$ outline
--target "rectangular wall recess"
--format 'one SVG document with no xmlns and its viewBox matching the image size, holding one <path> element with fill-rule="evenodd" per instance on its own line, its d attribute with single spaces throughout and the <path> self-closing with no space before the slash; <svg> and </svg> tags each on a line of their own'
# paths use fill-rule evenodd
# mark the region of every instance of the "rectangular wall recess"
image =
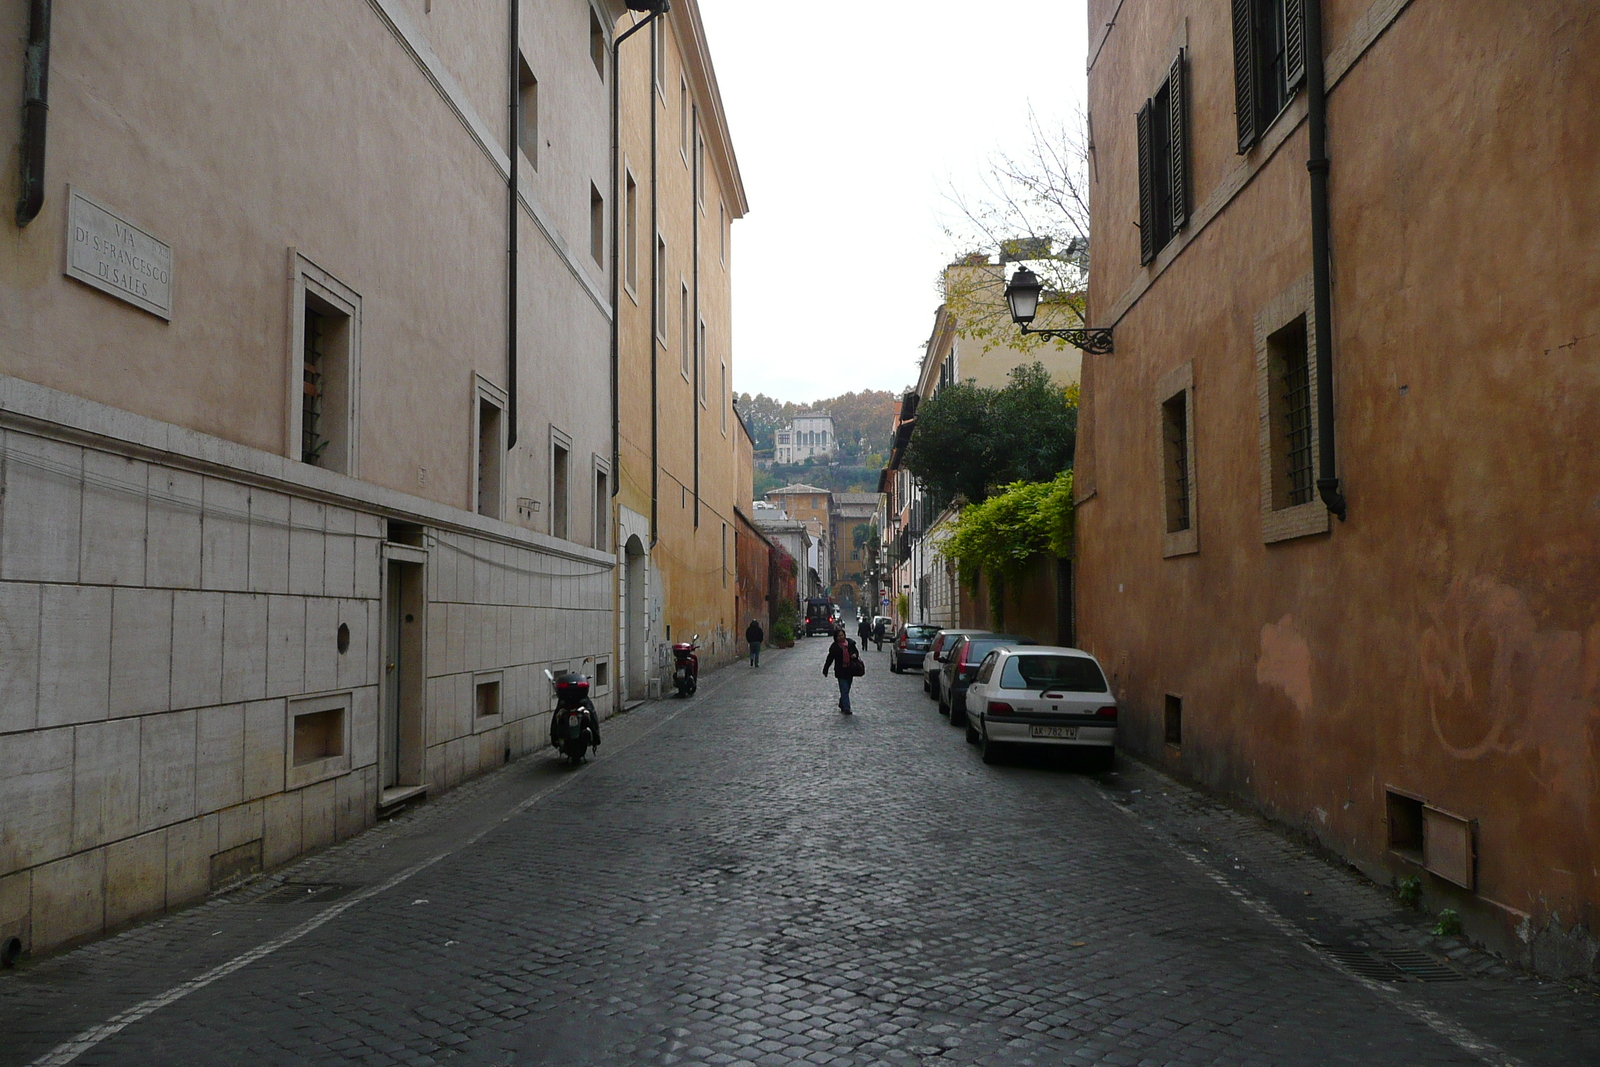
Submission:
<svg viewBox="0 0 1600 1067">
<path fill-rule="evenodd" d="M 287 702 L 287 743 L 285 757 L 285 787 L 293 789 L 348 772 L 351 766 L 352 693 L 344 692 L 319 696 L 294 699 Z"/>
</svg>

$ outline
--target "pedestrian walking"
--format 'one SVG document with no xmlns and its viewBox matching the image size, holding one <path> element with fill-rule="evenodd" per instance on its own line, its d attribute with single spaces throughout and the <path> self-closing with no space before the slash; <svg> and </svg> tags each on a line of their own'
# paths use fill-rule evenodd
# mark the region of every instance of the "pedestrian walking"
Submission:
<svg viewBox="0 0 1600 1067">
<path fill-rule="evenodd" d="M 861 647 L 865 647 L 872 641 L 872 629 L 870 621 L 865 617 L 861 617 L 858 623 L 857 634 Z"/>
<path fill-rule="evenodd" d="M 881 616 L 877 618 L 873 631 L 873 636 L 877 651 L 882 651 L 882 647 L 886 634 L 886 619 Z"/>
<path fill-rule="evenodd" d="M 765 636 L 764 631 L 757 619 L 752 619 L 745 633 L 745 638 L 749 646 L 750 664 L 752 668 L 759 668 L 760 650 Z"/>
<path fill-rule="evenodd" d="M 852 714 L 850 699 L 851 686 L 855 678 L 865 673 L 865 667 L 855 642 L 848 639 L 844 628 L 835 629 L 834 637 L 823 666 L 823 673 L 826 678 L 831 666 L 839 688 L 839 708 L 842 713 L 848 715 Z"/>
</svg>

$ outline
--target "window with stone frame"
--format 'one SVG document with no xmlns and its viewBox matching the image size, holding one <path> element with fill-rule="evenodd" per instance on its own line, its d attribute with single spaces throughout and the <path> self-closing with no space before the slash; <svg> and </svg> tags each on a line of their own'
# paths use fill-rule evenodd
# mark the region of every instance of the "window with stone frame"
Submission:
<svg viewBox="0 0 1600 1067">
<path fill-rule="evenodd" d="M 519 51 L 519 82 L 517 112 L 518 145 L 532 166 L 537 170 L 539 158 L 539 123 L 538 82 L 524 56 Z"/>
<path fill-rule="evenodd" d="M 1190 490 L 1188 436 L 1189 429 L 1187 393 L 1181 392 L 1162 403 L 1163 449 L 1163 463 L 1167 505 L 1166 514 L 1167 533 L 1175 533 L 1191 529 Z"/>
<path fill-rule="evenodd" d="M 1269 400 L 1273 449 L 1273 508 L 1279 510 L 1312 502 L 1315 495 L 1312 444 L 1313 421 L 1308 342 L 1305 316 L 1300 316 L 1268 337 Z"/>
<path fill-rule="evenodd" d="M 1170 557 L 1189 554 L 1199 551 L 1195 448 L 1193 363 L 1185 363 L 1163 377 L 1158 384 L 1157 394 L 1161 435 L 1160 448 L 1160 483 L 1162 495 L 1163 557 Z"/>
<path fill-rule="evenodd" d="M 599 16 L 591 6 L 590 11 L 590 56 L 598 75 L 604 80 L 606 76 L 606 59 L 607 47 L 606 34 Z"/>
<path fill-rule="evenodd" d="M 358 469 L 361 297 L 299 254 L 293 252 L 294 322 L 290 340 L 289 368 L 288 453 L 307 464 L 354 476 Z"/>
<path fill-rule="evenodd" d="M 1317 379 L 1314 314 L 1311 303 L 1311 278 L 1309 272 L 1272 300 L 1255 318 L 1263 538 L 1267 543 L 1329 531 L 1329 512 L 1316 494 L 1316 479 L 1319 449 L 1316 430 L 1319 391 L 1325 385 Z"/>
<path fill-rule="evenodd" d="M 630 293 L 636 293 L 638 285 L 638 232 L 639 198 L 638 185 L 630 169 L 625 175 L 625 190 L 624 205 L 625 211 L 624 226 L 625 232 L 624 239 L 625 285 Z"/>
</svg>

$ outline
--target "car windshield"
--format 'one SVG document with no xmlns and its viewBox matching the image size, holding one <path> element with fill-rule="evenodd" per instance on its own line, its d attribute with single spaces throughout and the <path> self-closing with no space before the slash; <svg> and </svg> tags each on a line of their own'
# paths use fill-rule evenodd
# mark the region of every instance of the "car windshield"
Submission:
<svg viewBox="0 0 1600 1067">
<path fill-rule="evenodd" d="M 1014 639 L 1005 638 L 1003 639 L 969 639 L 965 648 L 964 657 L 964 663 L 970 669 L 975 669 L 989 652 L 999 647 L 1015 643 Z"/>
<path fill-rule="evenodd" d="M 1087 657 L 1047 655 L 1018 655 L 1008 658 L 1001 679 L 1001 687 L 1007 689 L 1036 690 L 1056 689 L 1073 692 L 1105 692 L 1107 688 L 1103 675 L 1095 662 Z"/>
</svg>

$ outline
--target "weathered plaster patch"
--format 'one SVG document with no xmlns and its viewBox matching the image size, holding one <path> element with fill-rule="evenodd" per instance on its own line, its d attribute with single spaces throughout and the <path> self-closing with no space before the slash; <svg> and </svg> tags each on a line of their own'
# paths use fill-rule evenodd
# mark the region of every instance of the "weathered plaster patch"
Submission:
<svg viewBox="0 0 1600 1067">
<path fill-rule="evenodd" d="M 1293 616 L 1287 614 L 1278 622 L 1264 625 L 1261 630 L 1260 651 L 1255 667 L 1258 683 L 1280 689 L 1302 713 L 1312 706 L 1311 655 L 1307 642 L 1295 627 Z"/>
</svg>

